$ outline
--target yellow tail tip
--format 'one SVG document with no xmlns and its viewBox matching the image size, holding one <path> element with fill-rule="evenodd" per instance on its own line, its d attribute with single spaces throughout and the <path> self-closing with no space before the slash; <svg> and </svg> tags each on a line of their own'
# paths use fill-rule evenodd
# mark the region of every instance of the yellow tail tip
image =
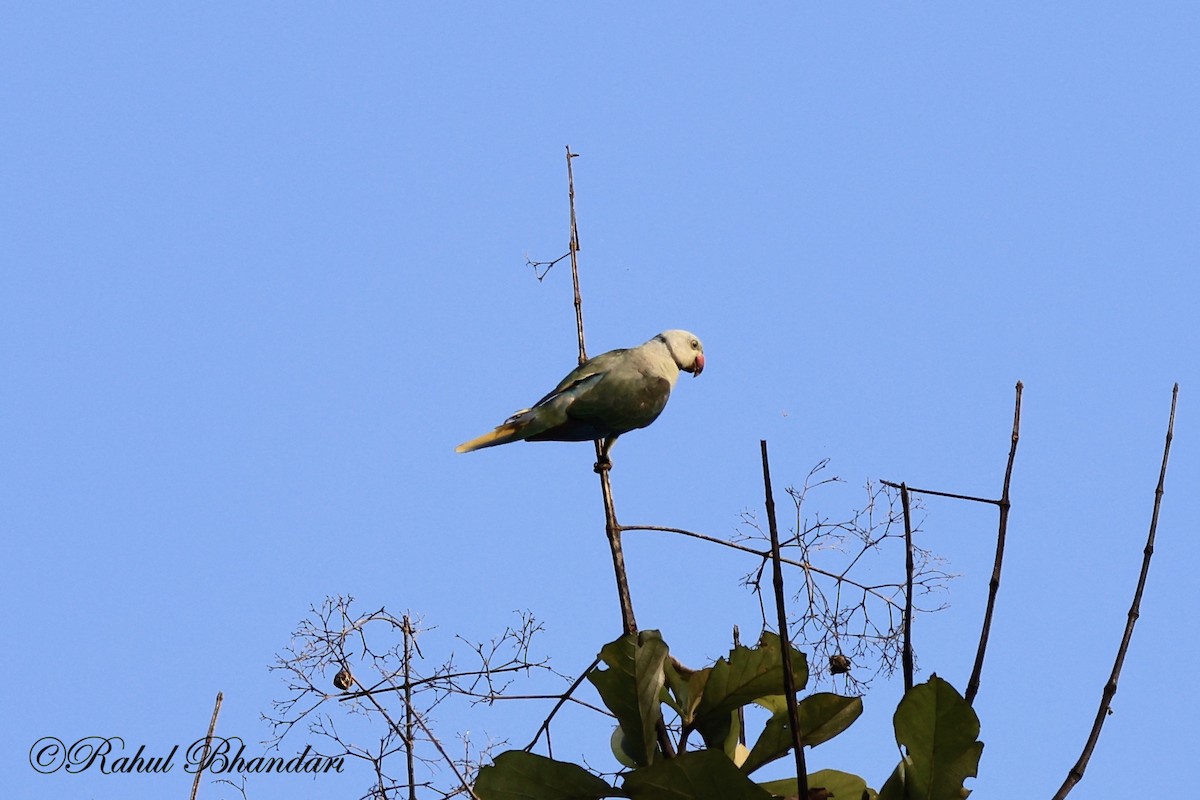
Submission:
<svg viewBox="0 0 1200 800">
<path fill-rule="evenodd" d="M 487 447 L 503 444 L 522 438 L 517 435 L 522 426 L 507 424 L 499 427 L 488 433 L 458 445 L 455 449 L 455 453 L 464 453 Z"/>
</svg>

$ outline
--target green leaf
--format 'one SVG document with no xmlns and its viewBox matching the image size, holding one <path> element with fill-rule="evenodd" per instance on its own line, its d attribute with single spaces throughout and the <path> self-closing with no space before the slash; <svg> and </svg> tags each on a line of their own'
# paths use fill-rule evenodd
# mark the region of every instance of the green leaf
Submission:
<svg viewBox="0 0 1200 800">
<path fill-rule="evenodd" d="M 603 780 L 577 765 L 522 751 L 507 751 L 497 756 L 493 764 L 480 769 L 473 790 L 483 800 L 596 800 L 607 797 L 624 797 L 624 792 L 611 786 Z"/>
<path fill-rule="evenodd" d="M 976 776 L 983 745 L 977 738 L 980 730 L 978 718 L 971 707 L 948 682 L 934 675 L 925 683 L 914 687 L 905 694 L 894 715 L 896 739 L 906 750 L 906 758 L 881 789 L 881 797 L 909 800 L 961 800 L 964 795 L 964 780 Z"/>
<path fill-rule="evenodd" d="M 737 710 L 730 712 L 729 728 L 720 748 L 728 757 L 736 763 L 736 750 L 741 738 L 741 722 Z"/>
<path fill-rule="evenodd" d="M 879 793 L 879 800 L 904 800 L 905 796 L 905 790 L 904 779 L 906 763 L 906 759 L 900 762 L 895 768 L 892 773 L 882 786 Z"/>
<path fill-rule="evenodd" d="M 681 722 L 686 727 L 694 727 L 696 713 L 713 670 L 712 667 L 706 667 L 695 672 L 687 678 L 686 688 L 680 710 Z"/>
<path fill-rule="evenodd" d="M 719 750 L 688 751 L 675 758 L 662 760 L 652 766 L 640 768 L 625 775 L 623 787 L 628 797 L 638 800 L 771 800 L 771 795 L 751 781 L 734 766 L 733 762 Z"/>
<path fill-rule="evenodd" d="M 702 734 L 708 747 L 719 747 L 728 732 L 729 712 L 758 698 L 783 693 L 782 645 L 777 634 L 764 633 L 755 649 L 737 645 L 730 651 L 728 659 L 718 659 L 704 683 L 701 696 L 695 712 L 694 726 Z M 802 688 L 808 681 L 807 661 L 804 654 L 789 648 L 796 689 Z"/>
<path fill-rule="evenodd" d="M 861 698 L 841 696 L 833 693 L 815 693 L 801 699 L 798 705 L 799 716 L 804 745 L 811 747 L 815 747 L 833 738 L 845 730 L 862 714 L 863 706 Z"/>
<path fill-rule="evenodd" d="M 668 699 L 664 700 L 681 718 L 686 726 L 690 721 L 690 716 L 694 711 L 694 705 L 691 700 L 691 696 L 689 679 L 680 673 L 675 667 L 669 657 L 664 663 L 664 672 Z"/>
<path fill-rule="evenodd" d="M 832 693 L 815 693 L 799 700 L 798 713 L 804 745 L 811 747 L 824 743 L 843 731 L 861 715 L 863 708 L 861 698 L 840 696 Z M 742 770 L 748 774 L 765 764 L 786 755 L 791 749 L 792 741 L 785 696 L 778 695 L 755 699 L 755 703 L 773 712 L 765 727 L 742 766 Z"/>
<path fill-rule="evenodd" d="M 834 800 L 875 800 L 879 796 L 865 784 L 865 780 L 855 775 L 835 770 L 827 769 L 808 774 L 808 788 L 824 788 Z M 795 777 L 761 784 L 759 785 L 776 797 L 795 797 L 799 793 Z"/>
<path fill-rule="evenodd" d="M 641 767 L 653 763 L 657 749 L 657 725 L 661 718 L 661 693 L 665 681 L 663 665 L 669 652 L 667 646 L 657 631 L 648 630 L 637 634 L 626 635 L 603 647 L 599 656 L 610 668 L 606 670 L 595 669 L 587 676 L 598 691 L 604 703 L 616 717 L 625 737 L 626 751 Z"/>
<path fill-rule="evenodd" d="M 768 720 L 762 732 L 754 744 L 747 759 L 741 764 L 741 770 L 748 775 L 760 767 L 785 755 L 791 750 L 792 743 L 786 711 L 782 714 L 775 714 Z"/>
</svg>

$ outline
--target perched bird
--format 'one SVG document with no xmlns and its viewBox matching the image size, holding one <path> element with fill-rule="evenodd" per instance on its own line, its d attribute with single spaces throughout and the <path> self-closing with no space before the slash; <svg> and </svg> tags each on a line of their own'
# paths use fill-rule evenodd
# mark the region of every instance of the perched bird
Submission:
<svg viewBox="0 0 1200 800">
<path fill-rule="evenodd" d="M 589 359 L 566 376 L 555 389 L 531 407 L 517 412 L 493 431 L 459 445 L 455 451 L 461 453 L 520 440 L 537 441 L 570 441 L 603 440 L 597 471 L 610 467 L 608 453 L 617 437 L 631 430 L 648 426 L 661 414 L 682 369 L 698 377 L 705 365 L 703 346 L 696 336 L 684 330 L 668 330 L 635 348 L 613 350 Z"/>
</svg>

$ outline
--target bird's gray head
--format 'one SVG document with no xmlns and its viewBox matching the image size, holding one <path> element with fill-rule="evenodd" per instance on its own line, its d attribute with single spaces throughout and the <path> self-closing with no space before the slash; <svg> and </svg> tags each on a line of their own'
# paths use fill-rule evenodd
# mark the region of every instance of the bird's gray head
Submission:
<svg viewBox="0 0 1200 800">
<path fill-rule="evenodd" d="M 663 332 L 656 336 L 653 340 L 661 341 L 667 348 L 679 369 L 697 376 L 703 371 L 705 364 L 703 345 L 695 335 L 685 330 L 674 329 Z"/>
</svg>

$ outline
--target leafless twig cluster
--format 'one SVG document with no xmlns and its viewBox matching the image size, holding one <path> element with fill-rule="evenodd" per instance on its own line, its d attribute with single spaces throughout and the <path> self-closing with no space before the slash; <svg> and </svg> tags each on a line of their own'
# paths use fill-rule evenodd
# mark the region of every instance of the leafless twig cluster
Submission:
<svg viewBox="0 0 1200 800">
<path fill-rule="evenodd" d="M 552 269 L 560 262 L 567 258 L 572 253 L 568 252 L 552 260 L 546 261 L 535 261 L 526 256 L 526 265 L 532 268 L 535 277 L 537 281 L 542 282 Z"/>
<path fill-rule="evenodd" d="M 365 613 L 352 612 L 353 597 L 329 597 L 298 624 L 289 646 L 270 669 L 285 673 L 287 696 L 273 703 L 274 714 L 263 718 L 272 725 L 271 746 L 277 746 L 292 729 L 304 722 L 306 731 L 327 744 L 321 755 L 368 762 L 373 779 L 363 798 L 415 797 L 419 786 L 427 797 L 471 796 L 470 780 L 500 741 L 473 742 L 469 734 L 460 735 L 461 750 L 454 756 L 432 730 L 434 711 L 446 703 L 491 704 L 499 700 L 531 697 L 509 693 L 515 679 L 536 671 L 554 674 L 546 659 L 532 655 L 531 644 L 541 625 L 528 613 L 519 614 L 517 623 L 486 643 L 454 637 L 468 652 L 462 665 L 454 652 L 439 661 L 426 657 L 418 641 L 428 629 L 410 615 L 395 616 L 383 608 Z"/>
<path fill-rule="evenodd" d="M 825 474 L 829 460 L 823 460 L 811 469 L 801 486 L 787 488 L 795 513 L 791 534 L 779 542 L 783 562 L 799 567 L 799 581 L 792 618 L 793 641 L 813 649 L 812 669 L 816 676 L 836 681 L 839 677 L 849 691 L 861 691 L 876 675 L 891 675 L 900 663 L 905 594 L 905 536 L 898 492 L 873 481 L 865 484 L 866 500 L 862 506 L 836 518 L 811 509 L 811 494 L 842 480 Z M 914 612 L 934 612 L 946 607 L 941 598 L 953 576 L 943 569 L 943 560 L 931 551 L 913 545 L 913 582 Z M 761 563 L 742 580 L 759 598 L 765 627 L 769 623 L 761 584 L 770 556 L 764 549 Z M 753 514 L 746 512 L 734 542 L 767 542 L 768 538 Z"/>
</svg>

